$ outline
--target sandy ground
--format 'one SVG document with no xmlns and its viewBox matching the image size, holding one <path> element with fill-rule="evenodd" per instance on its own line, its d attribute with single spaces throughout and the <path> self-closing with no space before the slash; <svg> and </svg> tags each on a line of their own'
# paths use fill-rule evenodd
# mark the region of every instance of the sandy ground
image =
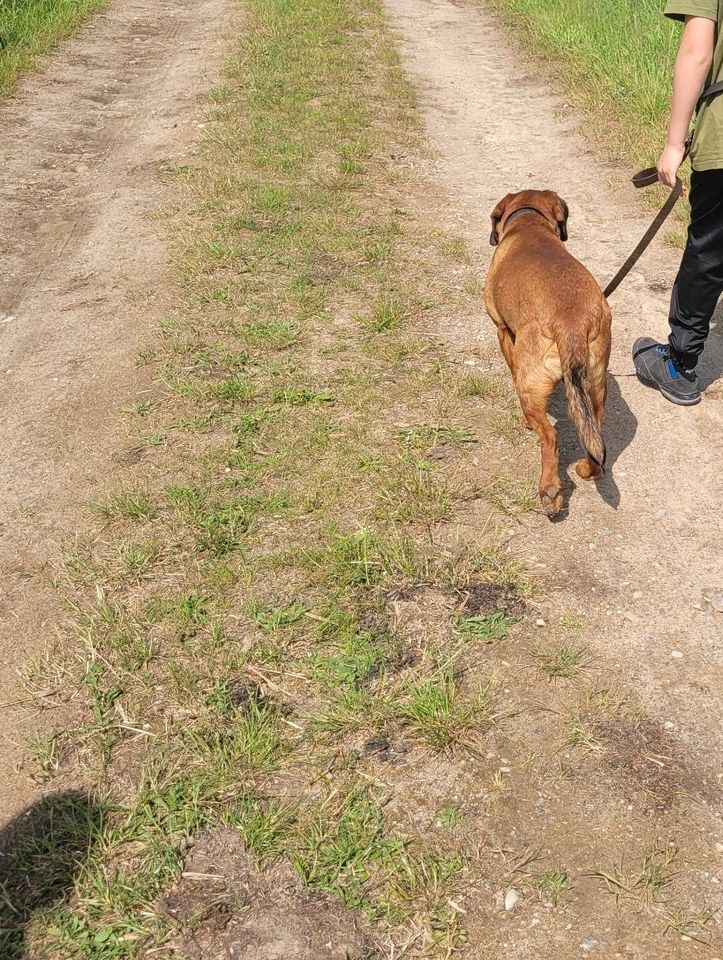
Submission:
<svg viewBox="0 0 723 960">
<path fill-rule="evenodd" d="M 24 82 L 12 100 L 1 107 L 0 188 L 4 200 L 0 234 L 0 447 L 4 451 L 0 466 L 0 764 L 0 819 L 2 823 L 34 795 L 27 773 L 18 769 L 26 737 L 39 726 L 35 718 L 6 704 L 19 698 L 15 669 L 46 647 L 63 615 L 52 587 L 52 564 L 82 521 L 79 507 L 107 486 L 108 478 L 131 483 L 142 456 L 124 430 L 121 407 L 141 400 L 149 386 L 144 369 L 134 366 L 139 346 L 162 308 L 167 255 L 148 217 L 160 203 L 158 171 L 188 154 L 198 133 L 198 97 L 221 49 L 219 23 L 231 13 L 227 0 L 118 0 L 57 51 L 43 73 Z"/>
<path fill-rule="evenodd" d="M 597 488 L 579 481 L 572 472 L 568 482 L 569 512 L 557 524 L 537 517 L 515 535 L 515 545 L 557 593 L 553 603 L 584 611 L 600 630 L 589 641 L 637 689 L 651 709 L 720 772 L 723 618 L 703 597 L 708 591 L 723 592 L 723 537 L 721 459 L 723 452 L 723 324 L 713 328 L 703 363 L 703 381 L 708 387 L 704 402 L 695 408 L 676 408 L 636 381 L 629 352 L 635 336 L 650 334 L 665 339 L 668 295 L 680 255 L 658 241 L 611 300 L 614 322 L 606 435 L 610 471 Z M 571 206 L 569 247 L 604 284 L 639 239 L 649 221 L 620 170 L 603 163 L 581 134 L 578 119 L 561 98 L 551 95 L 500 31 L 494 19 L 478 6 L 446 0 L 387 0 L 401 37 L 407 63 L 422 95 L 422 107 L 432 148 L 437 154 L 430 174 L 447 191 L 449 219 L 479 254 L 480 274 L 484 276 L 492 251 L 488 244 L 490 211 L 505 193 L 529 187 L 557 190 Z M 496 353 L 496 333 L 482 306 L 478 329 L 452 325 L 439 333 L 468 358 Z M 553 398 L 552 411 L 559 417 L 563 463 L 567 468 L 580 453 L 561 398 Z M 535 451 L 529 472 L 539 469 Z"/>
</svg>

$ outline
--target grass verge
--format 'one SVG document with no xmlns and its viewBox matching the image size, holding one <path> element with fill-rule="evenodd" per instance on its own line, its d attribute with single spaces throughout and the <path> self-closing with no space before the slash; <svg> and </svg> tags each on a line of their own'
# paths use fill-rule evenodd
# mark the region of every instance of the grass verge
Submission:
<svg viewBox="0 0 723 960">
<path fill-rule="evenodd" d="M 663 4 L 655 0 L 603 0 L 594 4 L 581 0 L 491 0 L 491 6 L 501 11 L 509 23 L 518 30 L 532 50 L 545 57 L 574 104 L 583 109 L 593 129 L 606 143 L 607 149 L 635 169 L 648 165 L 656 159 L 664 142 L 674 62 L 681 29 L 663 17 Z"/>
<path fill-rule="evenodd" d="M 441 301 L 451 310 L 458 294 L 441 280 L 459 260 L 459 244 L 419 221 L 405 203 L 405 167 L 396 160 L 417 141 L 414 95 L 405 78 L 378 0 L 246 0 L 241 38 L 234 43 L 221 82 L 209 95 L 207 133 L 201 160 L 165 172 L 172 201 L 162 217 L 182 291 L 162 319 L 157 340 L 143 347 L 138 363 L 152 363 L 164 388 L 159 398 L 123 409 L 130 431 L 165 439 L 144 447 L 156 464 L 143 485 L 118 486 L 87 507 L 100 536 L 77 540 L 65 550 L 59 584 L 71 603 L 77 655 L 68 665 L 86 709 L 78 728 L 28 746 L 41 780 L 81 767 L 103 801 L 103 823 L 88 840 L 88 857 L 66 896 L 35 911 L 30 924 L 3 917 L 3 957 L 20 958 L 24 939 L 56 956 L 129 957 L 166 945 L 180 933 L 158 900 L 180 872 L 184 851 L 197 833 L 221 824 L 238 830 L 260 864 L 284 857 L 311 888 L 328 891 L 390 929 L 414 927 L 426 956 L 446 956 L 463 937 L 457 909 L 446 902 L 466 864 L 463 852 L 408 836 L 385 817 L 386 793 L 364 773 L 366 744 L 402 734 L 424 755 L 471 748 L 496 720 L 493 685 L 458 669 L 441 650 L 416 663 L 388 622 L 388 593 L 424 581 L 457 590 L 472 572 L 480 578 L 518 569 L 495 544 L 440 558 L 430 534 L 445 524 L 464 491 L 438 465 L 478 439 L 454 417 L 460 384 L 446 375 L 439 347 L 423 330 Z M 50 685 L 43 660 L 23 678 L 31 691 Z M 506 621 L 492 612 L 484 636 L 506 637 Z"/>
<path fill-rule="evenodd" d="M 73 32 L 89 14 L 103 6 L 108 0 L 0 0 L 0 98 L 9 92 L 22 72 L 33 66 L 39 57 L 50 49 L 56 40 Z"/>
</svg>

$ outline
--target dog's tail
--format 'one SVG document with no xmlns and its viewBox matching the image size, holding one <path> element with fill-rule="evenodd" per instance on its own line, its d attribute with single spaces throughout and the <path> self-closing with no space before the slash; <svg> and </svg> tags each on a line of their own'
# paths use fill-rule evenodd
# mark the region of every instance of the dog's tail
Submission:
<svg viewBox="0 0 723 960">
<path fill-rule="evenodd" d="M 589 459 L 603 469 L 606 461 L 606 450 L 601 430 L 596 420 L 588 385 L 587 368 L 587 343 L 581 349 L 569 348 L 565 349 L 559 344 L 560 354 L 569 412 L 577 430 L 579 437 Z"/>
</svg>

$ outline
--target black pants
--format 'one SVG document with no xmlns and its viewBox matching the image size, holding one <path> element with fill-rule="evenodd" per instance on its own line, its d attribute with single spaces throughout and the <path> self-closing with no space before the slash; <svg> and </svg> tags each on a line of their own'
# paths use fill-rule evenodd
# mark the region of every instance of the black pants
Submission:
<svg viewBox="0 0 723 960">
<path fill-rule="evenodd" d="M 687 368 L 694 368 L 703 350 L 709 331 L 710 321 L 723 288 L 723 168 L 709 171 L 692 172 L 690 195 L 691 217 L 687 243 L 678 275 L 673 290 L 669 317 L 671 330 L 669 341 L 672 354 Z"/>
</svg>

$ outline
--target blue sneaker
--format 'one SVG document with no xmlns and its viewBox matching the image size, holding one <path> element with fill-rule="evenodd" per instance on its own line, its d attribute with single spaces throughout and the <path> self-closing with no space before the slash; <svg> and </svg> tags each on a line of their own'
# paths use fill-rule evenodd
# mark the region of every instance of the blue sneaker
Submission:
<svg viewBox="0 0 723 960">
<path fill-rule="evenodd" d="M 680 405 L 694 405 L 700 402 L 701 395 L 695 370 L 687 370 L 672 357 L 668 344 L 662 344 L 648 337 L 636 339 L 633 348 L 633 361 L 638 378 L 645 383 L 657 387 L 663 396 L 671 402 Z"/>
</svg>

